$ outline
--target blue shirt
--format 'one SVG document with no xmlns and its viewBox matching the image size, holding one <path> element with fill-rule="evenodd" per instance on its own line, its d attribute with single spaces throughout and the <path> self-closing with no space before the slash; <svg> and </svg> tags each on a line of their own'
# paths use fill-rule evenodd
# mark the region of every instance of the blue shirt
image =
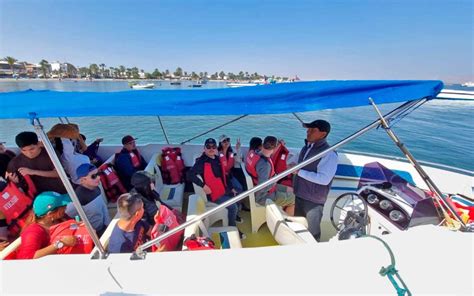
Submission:
<svg viewBox="0 0 474 296">
<path fill-rule="evenodd" d="M 136 250 L 136 248 L 142 244 L 147 241 L 147 233 L 150 226 L 141 219 L 135 226 L 134 230 L 130 232 L 126 232 L 121 229 L 116 225 L 111 235 L 108 246 L 108 251 L 111 253 L 131 253 Z"/>
</svg>

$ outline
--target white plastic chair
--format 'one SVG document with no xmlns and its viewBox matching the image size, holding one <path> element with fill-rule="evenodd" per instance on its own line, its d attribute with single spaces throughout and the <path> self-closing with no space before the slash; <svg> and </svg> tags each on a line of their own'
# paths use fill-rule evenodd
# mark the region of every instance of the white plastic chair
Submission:
<svg viewBox="0 0 474 296">
<path fill-rule="evenodd" d="M 314 244 L 318 243 L 307 229 L 307 220 L 303 217 L 293 217 L 286 215 L 272 200 L 268 199 L 266 201 L 266 219 L 267 225 L 275 240 L 281 245 L 303 244 L 304 243 Z"/>
<path fill-rule="evenodd" d="M 259 229 L 266 221 L 266 212 L 265 207 L 260 205 L 256 203 L 255 198 L 255 194 L 249 194 L 249 199 L 250 211 L 251 219 L 252 233 L 256 233 Z M 244 174 L 247 187 L 247 191 L 254 187 L 253 182 L 251 177 L 246 170 L 244 163 L 241 167 Z"/>
</svg>

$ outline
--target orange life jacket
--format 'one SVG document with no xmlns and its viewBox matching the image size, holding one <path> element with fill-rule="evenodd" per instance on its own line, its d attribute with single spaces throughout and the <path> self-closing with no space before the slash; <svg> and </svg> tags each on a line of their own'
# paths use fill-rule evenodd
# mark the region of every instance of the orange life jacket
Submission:
<svg viewBox="0 0 474 296">
<path fill-rule="evenodd" d="M 141 165 L 141 158 L 139 153 L 138 150 L 133 150 L 135 151 L 129 152 L 129 153 L 133 168 L 139 168 Z"/>
<path fill-rule="evenodd" d="M 126 193 L 127 191 L 120 180 L 117 174 L 110 163 L 103 163 L 99 168 L 100 175 L 100 179 L 107 197 L 109 201 L 115 202 L 121 194 Z"/>
<path fill-rule="evenodd" d="M 252 151 L 254 155 L 249 163 L 246 160 L 246 169 L 250 176 L 251 175 L 254 186 L 258 185 L 258 177 L 256 169 L 256 165 L 258 161 L 261 157 L 260 155 Z M 273 177 L 275 175 L 275 171 L 273 162 L 271 158 L 266 158 L 269 163 L 270 163 L 271 167 L 271 172 L 270 170 L 269 178 Z M 272 188 L 267 192 L 272 193 L 276 191 L 276 184 L 273 184 Z"/>
<path fill-rule="evenodd" d="M 14 239 L 18 237 L 22 229 L 28 224 L 33 221 L 32 206 L 33 200 L 29 196 L 19 189 L 15 183 L 11 182 L 7 182 L 7 184 L 3 191 L 0 194 L 0 210 L 5 217 L 8 225 L 8 234 L 10 238 Z"/>
<path fill-rule="evenodd" d="M 157 217 L 155 217 L 155 224 L 151 232 L 151 239 L 153 239 L 168 231 L 173 229 L 180 225 L 178 218 L 172 210 L 162 204 L 159 209 L 159 213 Z M 171 236 L 166 238 L 160 242 L 161 245 L 165 245 L 165 251 L 175 251 L 181 241 L 184 234 L 184 230 L 183 230 Z M 152 247 L 152 251 L 156 251 L 157 248 L 154 244 Z"/>
<path fill-rule="evenodd" d="M 225 194 L 225 176 L 223 171 L 223 177 L 221 178 L 215 176 L 213 172 L 212 167 L 210 163 L 206 162 L 205 164 L 204 162 L 204 179 L 205 183 L 211 190 L 211 201 L 213 202 L 215 201 Z"/>
<path fill-rule="evenodd" d="M 280 144 L 276 150 L 274 152 L 271 157 L 274 164 L 275 173 L 279 174 L 280 173 L 286 170 L 287 170 L 287 159 L 289 152 L 289 150 L 282 144 Z M 291 175 L 289 175 L 277 182 L 281 184 L 292 187 L 292 179 Z"/>
<path fill-rule="evenodd" d="M 245 168 L 247 172 L 252 178 L 253 183 L 255 186 L 258 182 L 258 179 L 256 169 L 256 165 L 259 159 L 260 159 L 260 155 L 255 151 L 253 150 L 249 150 L 246 156 L 245 167 Z"/>
<path fill-rule="evenodd" d="M 162 160 L 161 162 L 163 182 L 166 184 L 176 184 L 184 182 L 184 170 L 185 168 L 181 153 L 181 149 L 178 147 L 173 148 L 171 147 L 167 147 L 162 149 Z"/>
<path fill-rule="evenodd" d="M 228 175 L 231 170 L 234 166 L 235 162 L 234 153 L 232 152 L 230 153 L 229 158 L 221 151 L 218 156 L 222 167 L 224 170 L 226 175 Z"/>
<path fill-rule="evenodd" d="M 71 219 L 61 223 L 51 226 L 49 230 L 50 232 L 50 242 L 53 243 L 65 236 L 71 236 L 71 235 L 76 237 L 76 243 L 73 247 L 65 246 L 55 252 L 58 254 L 90 254 L 95 245 L 84 223 L 75 221 Z"/>
</svg>

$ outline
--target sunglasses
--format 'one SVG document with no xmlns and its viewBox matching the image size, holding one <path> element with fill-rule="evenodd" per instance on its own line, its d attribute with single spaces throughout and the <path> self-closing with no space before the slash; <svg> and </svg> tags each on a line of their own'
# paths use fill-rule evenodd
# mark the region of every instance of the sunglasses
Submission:
<svg viewBox="0 0 474 296">
<path fill-rule="evenodd" d="M 226 143 L 230 142 L 230 138 L 227 138 L 221 141 L 222 143 Z"/>
<path fill-rule="evenodd" d="M 90 178 L 94 180 L 99 176 L 99 173 L 95 173 L 95 174 L 90 175 Z"/>
<path fill-rule="evenodd" d="M 217 149 L 217 146 L 215 145 L 206 145 L 205 148 L 208 149 Z"/>
</svg>

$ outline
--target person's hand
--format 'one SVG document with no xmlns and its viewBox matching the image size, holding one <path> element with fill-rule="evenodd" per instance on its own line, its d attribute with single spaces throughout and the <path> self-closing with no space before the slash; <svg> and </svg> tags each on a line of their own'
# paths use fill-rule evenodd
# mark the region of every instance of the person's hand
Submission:
<svg viewBox="0 0 474 296">
<path fill-rule="evenodd" d="M 158 210 L 154 216 L 154 219 L 155 223 L 158 223 L 160 212 L 158 207 Z"/>
<path fill-rule="evenodd" d="M 159 245 L 159 246 L 155 252 L 161 252 L 166 251 L 166 246 L 163 244 Z"/>
<path fill-rule="evenodd" d="M 236 149 L 236 150 L 240 150 L 241 144 L 240 138 L 237 138 L 236 143 L 236 147 L 235 145 Z"/>
<path fill-rule="evenodd" d="M 233 194 L 233 196 L 236 196 L 237 195 L 237 191 L 234 189 L 231 190 L 231 191 Z"/>
<path fill-rule="evenodd" d="M 9 244 L 9 242 L 7 241 L 3 241 L 1 242 L 0 243 L 0 251 L 4 250 Z"/>
<path fill-rule="evenodd" d="M 36 174 L 36 171 L 32 169 L 24 167 L 22 167 L 18 169 L 19 172 L 22 176 L 29 175 L 31 176 Z"/>
<path fill-rule="evenodd" d="M 212 191 L 209 186 L 205 185 L 204 184 L 203 189 L 206 194 L 211 194 L 212 192 Z"/>
<path fill-rule="evenodd" d="M 76 241 L 76 237 L 71 235 L 72 236 L 66 236 L 61 238 L 61 239 L 59 240 L 63 242 L 65 246 L 71 246 L 71 247 L 75 245 L 77 240 Z"/>
<path fill-rule="evenodd" d="M 105 139 L 101 138 L 97 138 L 95 141 L 95 142 L 100 143 Z"/>
<path fill-rule="evenodd" d="M 286 144 L 284 140 L 283 139 L 279 139 L 278 142 L 280 144 L 284 146 L 286 146 Z"/>
<path fill-rule="evenodd" d="M 5 175 L 6 179 L 7 179 L 12 182 L 15 183 L 19 183 L 19 179 L 16 173 L 14 173 L 6 172 Z"/>
<path fill-rule="evenodd" d="M 6 148 L 3 143 L 0 143 L 0 153 L 5 153 L 6 152 Z"/>
</svg>

